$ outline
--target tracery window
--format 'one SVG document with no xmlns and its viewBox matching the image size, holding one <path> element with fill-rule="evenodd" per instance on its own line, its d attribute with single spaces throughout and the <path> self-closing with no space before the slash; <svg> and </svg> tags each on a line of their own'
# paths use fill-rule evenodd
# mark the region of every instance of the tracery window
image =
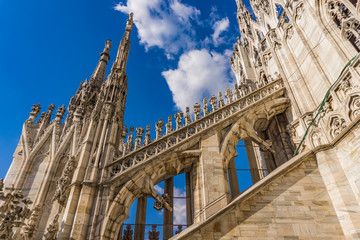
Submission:
<svg viewBox="0 0 360 240">
<path fill-rule="evenodd" d="M 327 4 L 327 9 L 329 14 L 335 23 L 336 23 L 337 27 L 341 29 L 342 25 L 342 22 L 347 19 L 352 15 L 350 11 L 342 2 L 338 1 L 329 1 Z"/>
<path fill-rule="evenodd" d="M 327 2 L 327 10 L 329 15 L 336 25 L 341 31 L 342 32 L 342 36 L 348 40 L 359 53 L 360 51 L 360 28 L 359 21 L 356 20 L 352 18 L 353 15 L 343 2 L 331 0 Z M 351 2 L 356 5 L 357 0 L 352 0 Z"/>
</svg>

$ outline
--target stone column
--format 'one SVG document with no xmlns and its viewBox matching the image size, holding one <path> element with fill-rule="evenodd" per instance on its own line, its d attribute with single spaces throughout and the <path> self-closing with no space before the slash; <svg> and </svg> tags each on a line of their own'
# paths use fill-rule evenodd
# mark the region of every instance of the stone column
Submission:
<svg viewBox="0 0 360 240">
<path fill-rule="evenodd" d="M 200 222 L 206 219 L 227 205 L 229 196 L 229 188 L 227 174 L 227 167 L 225 169 L 223 157 L 220 152 L 220 139 L 217 132 L 211 132 L 207 135 L 203 136 L 200 143 L 201 151 L 201 155 L 198 162 L 194 164 L 193 172 L 194 176 L 193 180 L 194 182 L 194 223 Z"/>
<path fill-rule="evenodd" d="M 190 172 L 186 172 L 186 209 L 187 225 L 188 227 L 193 224 L 193 204 L 192 183 L 191 174 Z"/>
<path fill-rule="evenodd" d="M 147 202 L 147 197 L 142 197 L 137 199 L 137 208 L 136 215 L 135 226 L 134 239 L 137 240 L 144 239 L 145 233 L 146 212 Z"/>
<path fill-rule="evenodd" d="M 173 235 L 173 211 L 170 211 L 165 208 L 164 209 L 164 216 L 163 221 L 164 225 L 163 234 L 163 239 L 166 240 L 172 237 Z M 173 177 L 172 177 L 165 180 L 164 193 L 167 194 L 168 194 L 168 201 L 169 205 L 173 208 L 173 186 L 174 184 Z"/>
<path fill-rule="evenodd" d="M 237 173 L 236 169 L 235 158 L 233 158 L 229 161 L 228 170 L 228 174 L 230 186 L 231 192 L 231 198 L 233 199 L 237 197 L 240 193 L 239 185 L 238 180 Z"/>
<path fill-rule="evenodd" d="M 252 140 L 244 140 L 245 147 L 248 160 L 249 164 L 249 167 L 251 171 L 252 182 L 254 183 L 258 182 L 261 178 L 262 174 L 260 174 L 260 172 L 261 170 L 258 169 L 262 168 L 260 163 L 258 162 L 262 159 L 257 159 L 255 154 L 253 145 L 251 141 Z"/>
</svg>

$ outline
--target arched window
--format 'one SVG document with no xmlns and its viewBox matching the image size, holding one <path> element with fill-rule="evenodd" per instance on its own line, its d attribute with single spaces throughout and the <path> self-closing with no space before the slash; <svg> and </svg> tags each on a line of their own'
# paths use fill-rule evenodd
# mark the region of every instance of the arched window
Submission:
<svg viewBox="0 0 360 240">
<path fill-rule="evenodd" d="M 182 231 L 193 223 L 193 215 L 191 181 L 191 177 L 189 171 L 175 176 L 167 176 L 164 181 L 160 182 L 155 186 L 155 190 L 163 197 L 172 209 L 172 211 L 161 205 L 150 196 L 144 196 L 135 200 L 132 205 L 129 212 L 129 217 L 123 224 L 118 239 L 124 240 L 133 239 L 168 239 Z"/>
</svg>

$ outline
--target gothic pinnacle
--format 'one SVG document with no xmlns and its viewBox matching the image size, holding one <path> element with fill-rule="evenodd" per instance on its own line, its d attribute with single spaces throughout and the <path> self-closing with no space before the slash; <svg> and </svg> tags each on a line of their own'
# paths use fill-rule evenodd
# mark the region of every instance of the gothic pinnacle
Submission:
<svg viewBox="0 0 360 240">
<path fill-rule="evenodd" d="M 127 23 L 126 25 L 125 32 L 119 46 L 116 59 L 112 67 L 112 71 L 116 70 L 125 71 L 125 69 L 128 57 L 130 46 L 130 35 L 132 30 L 133 24 L 133 13 L 130 13 L 129 19 L 127 19 Z"/>
<path fill-rule="evenodd" d="M 106 73 L 106 68 L 108 61 L 110 58 L 109 52 L 111 48 L 111 40 L 107 40 L 105 44 L 105 47 L 103 51 L 100 55 L 100 59 L 98 64 L 94 72 L 91 77 L 90 81 L 90 85 L 92 83 L 94 83 L 94 85 L 99 86 L 105 81 Z"/>
</svg>

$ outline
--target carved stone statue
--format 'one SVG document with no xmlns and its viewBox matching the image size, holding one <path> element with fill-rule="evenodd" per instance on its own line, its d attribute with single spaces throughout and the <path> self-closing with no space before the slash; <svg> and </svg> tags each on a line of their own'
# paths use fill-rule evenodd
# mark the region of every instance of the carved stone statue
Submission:
<svg viewBox="0 0 360 240">
<path fill-rule="evenodd" d="M 38 205 L 37 206 L 36 205 L 32 211 L 31 215 L 28 222 L 24 227 L 24 238 L 27 239 L 31 239 L 35 236 L 34 235 L 38 222 L 41 209 L 41 207 L 42 206 Z"/>
<path fill-rule="evenodd" d="M 131 125 L 130 130 L 126 144 L 126 154 L 132 151 L 133 149 L 133 135 L 134 127 L 132 126 Z"/>
<path fill-rule="evenodd" d="M 218 93 L 219 103 L 219 108 L 221 108 L 225 105 L 224 100 L 222 96 L 222 92 L 220 92 Z"/>
<path fill-rule="evenodd" d="M 227 99 L 228 104 L 233 102 L 233 94 L 231 90 L 232 89 L 227 88 L 225 92 L 225 96 Z"/>
<path fill-rule="evenodd" d="M 199 119 L 200 119 L 201 107 L 201 105 L 200 104 L 196 102 L 193 107 L 194 117 L 195 115 L 195 121 Z"/>
<path fill-rule="evenodd" d="M 208 106 L 207 99 L 206 96 L 203 100 L 203 112 L 204 116 L 207 116 L 209 113 L 209 107 Z"/>
<path fill-rule="evenodd" d="M 51 224 L 47 227 L 47 231 L 45 235 L 44 236 L 44 240 L 56 240 L 59 228 L 58 217 L 59 219 L 59 214 L 56 214 Z"/>
<path fill-rule="evenodd" d="M 214 94 L 212 95 L 211 96 L 209 100 L 210 104 L 212 108 L 212 112 L 216 111 L 217 109 L 217 99 L 215 95 Z"/>
<path fill-rule="evenodd" d="M 178 112 L 175 114 L 176 130 L 180 128 L 181 128 L 182 123 L 183 113 L 179 111 L 180 112 Z"/>
<path fill-rule="evenodd" d="M 141 142 L 143 137 L 144 129 L 141 127 L 140 127 L 136 129 L 136 133 L 135 146 L 134 150 L 136 150 L 142 147 L 142 143 Z"/>
<path fill-rule="evenodd" d="M 146 129 L 145 138 L 143 145 L 145 146 L 151 143 L 150 129 L 151 129 L 150 125 L 147 125 Z"/>
<path fill-rule="evenodd" d="M 128 126 L 124 125 L 123 126 L 121 137 L 119 143 L 119 147 L 118 149 L 122 156 L 124 156 L 126 152 L 126 145 L 125 141 L 128 131 L 127 127 Z"/>
<path fill-rule="evenodd" d="M 190 108 L 188 107 L 186 107 L 185 120 L 185 126 L 189 125 L 191 123 Z"/>
<path fill-rule="evenodd" d="M 238 84 L 234 84 L 234 91 L 236 99 L 237 100 L 241 98 L 241 95 Z"/>
<path fill-rule="evenodd" d="M 166 134 L 170 134 L 173 130 L 172 121 L 172 117 L 171 114 L 168 118 L 168 123 L 166 125 Z"/>
<path fill-rule="evenodd" d="M 159 139 L 162 135 L 164 123 L 161 118 L 158 120 L 159 121 L 155 123 L 156 128 L 155 132 L 156 130 L 156 139 Z"/>
</svg>

